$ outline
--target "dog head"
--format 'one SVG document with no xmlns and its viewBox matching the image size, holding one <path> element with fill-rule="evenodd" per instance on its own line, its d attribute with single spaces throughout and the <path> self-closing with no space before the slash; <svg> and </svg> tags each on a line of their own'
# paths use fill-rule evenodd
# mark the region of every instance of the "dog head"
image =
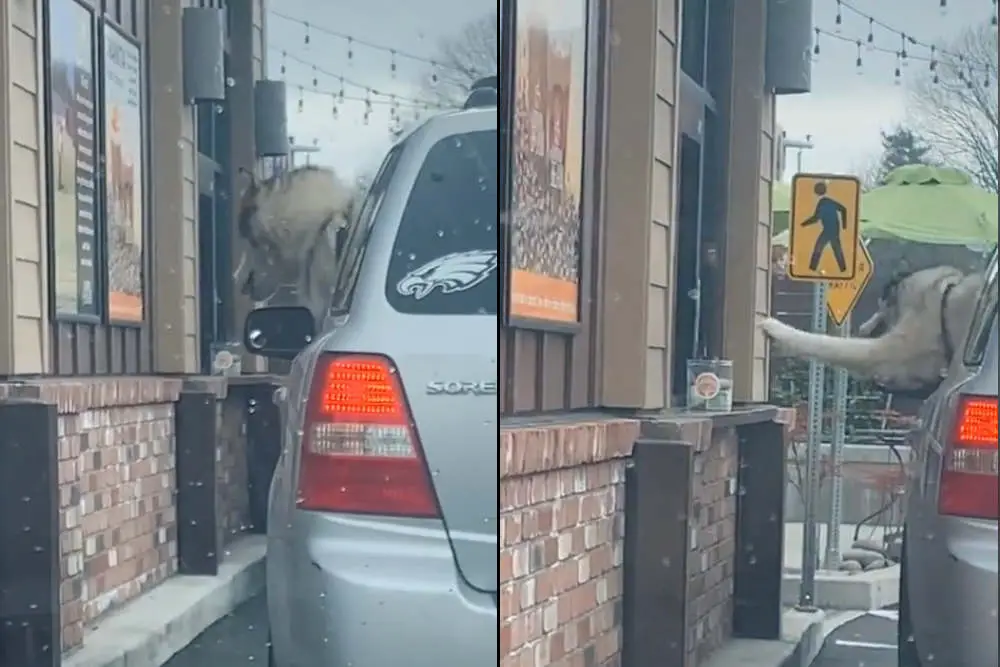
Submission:
<svg viewBox="0 0 1000 667">
<path fill-rule="evenodd" d="M 876 338 L 884 335 L 899 324 L 904 318 L 912 316 L 923 316 L 930 311 L 936 314 L 935 326 L 939 326 L 941 302 L 945 289 L 964 278 L 964 273 L 954 267 L 942 266 L 915 271 L 905 268 L 899 269 L 893 274 L 885 285 L 879 298 L 876 312 L 859 326 L 858 332 L 862 337 Z"/>
<path fill-rule="evenodd" d="M 334 244 L 335 233 L 347 225 L 353 210 L 352 193 L 330 169 L 308 166 L 288 171 L 261 181 L 248 172 L 244 172 L 248 182 L 240 199 L 237 212 L 237 231 L 244 242 L 244 252 L 234 277 L 242 292 L 255 302 L 268 302 L 283 290 L 301 288 L 319 244 Z"/>
</svg>

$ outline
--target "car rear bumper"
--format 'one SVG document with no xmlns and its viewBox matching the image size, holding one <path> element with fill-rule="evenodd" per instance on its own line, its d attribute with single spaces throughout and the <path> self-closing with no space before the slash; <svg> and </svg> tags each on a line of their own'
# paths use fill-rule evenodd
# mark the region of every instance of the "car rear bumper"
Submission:
<svg viewBox="0 0 1000 667">
<path fill-rule="evenodd" d="M 995 533 L 991 544 L 984 544 L 979 540 L 973 545 L 960 539 L 948 539 L 949 561 L 948 572 L 941 573 L 945 581 L 954 583 L 949 595 L 953 613 L 942 614 L 941 622 L 948 626 L 948 632 L 942 633 L 941 637 L 951 637 L 945 642 L 950 645 L 941 647 L 938 655 L 950 655 L 953 661 L 948 663 L 965 667 L 995 667 L 999 664 L 997 622 L 998 596 L 997 546 Z"/>
<path fill-rule="evenodd" d="M 922 608 L 911 610 L 915 617 L 919 616 L 920 621 L 914 628 L 914 635 L 925 664 L 961 667 L 998 667 L 997 611 L 998 607 L 998 550 L 996 526 L 983 521 L 960 519 L 949 519 L 937 524 L 929 537 L 919 543 L 926 550 L 922 556 L 913 554 L 921 564 L 917 569 L 908 569 L 909 585 L 921 591 L 918 598 Z"/>
<path fill-rule="evenodd" d="M 276 667 L 383 667 L 390 664 L 411 667 L 491 664 L 498 650 L 496 597 L 467 587 L 459 575 L 443 527 L 435 521 L 390 522 L 362 517 L 329 517 L 299 513 L 287 548 L 279 548 L 268 560 L 268 591 Z"/>
</svg>

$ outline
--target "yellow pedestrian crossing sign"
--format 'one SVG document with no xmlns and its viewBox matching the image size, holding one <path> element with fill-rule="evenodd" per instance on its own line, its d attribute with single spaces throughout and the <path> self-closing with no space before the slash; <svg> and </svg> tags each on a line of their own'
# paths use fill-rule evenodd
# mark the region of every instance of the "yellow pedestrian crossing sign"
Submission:
<svg viewBox="0 0 1000 667">
<path fill-rule="evenodd" d="M 854 279 L 830 283 L 827 290 L 827 307 L 830 318 L 838 326 L 842 326 L 857 304 L 862 294 L 871 281 L 874 273 L 874 266 L 872 258 L 864 242 L 858 243 L 856 271 Z"/>
<path fill-rule="evenodd" d="M 850 281 L 856 276 L 859 244 L 859 208 L 861 187 L 858 178 L 849 175 L 797 174 L 793 177 L 790 226 L 788 278 L 804 281 Z"/>
</svg>

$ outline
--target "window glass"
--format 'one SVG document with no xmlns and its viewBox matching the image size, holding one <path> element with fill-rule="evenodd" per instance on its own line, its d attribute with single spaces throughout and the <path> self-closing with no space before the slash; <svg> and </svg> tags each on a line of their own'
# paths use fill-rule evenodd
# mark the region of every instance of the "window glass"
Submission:
<svg viewBox="0 0 1000 667">
<path fill-rule="evenodd" d="M 341 261 L 334 285 L 332 301 L 332 309 L 336 314 L 349 310 L 363 256 L 376 215 L 383 201 L 404 144 L 400 143 L 390 151 L 375 176 L 355 221 L 344 234 L 338 234 L 337 254 Z"/>
<path fill-rule="evenodd" d="M 387 277 L 386 292 L 387 300 L 398 312 L 426 315 L 496 315 L 498 303 L 498 133 L 493 130 L 456 135 L 440 141 L 430 150 L 411 191 L 395 242 Z"/>
</svg>

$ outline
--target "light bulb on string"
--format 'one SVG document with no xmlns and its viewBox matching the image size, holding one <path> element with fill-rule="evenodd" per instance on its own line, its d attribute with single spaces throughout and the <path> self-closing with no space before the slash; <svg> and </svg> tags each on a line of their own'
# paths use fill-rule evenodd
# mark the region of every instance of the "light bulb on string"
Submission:
<svg viewBox="0 0 1000 667">
<path fill-rule="evenodd" d="M 998 27 L 998 4 L 997 0 L 991 0 L 992 9 L 990 23 L 994 28 Z"/>
<path fill-rule="evenodd" d="M 948 11 L 948 0 L 940 0 L 939 6 L 939 10 L 942 15 L 946 15 Z"/>
<path fill-rule="evenodd" d="M 813 50 L 812 52 L 813 54 L 812 58 L 813 62 L 818 62 L 821 51 L 820 43 L 819 42 L 821 33 L 820 28 L 814 28 L 815 34 Z"/>
<path fill-rule="evenodd" d="M 352 37 L 347 37 L 347 58 L 349 66 L 353 66 L 354 62 L 354 41 Z"/>
<path fill-rule="evenodd" d="M 936 72 L 938 64 L 937 53 L 937 48 L 933 44 L 930 48 L 930 57 L 928 63 L 929 71 Z"/>
<path fill-rule="evenodd" d="M 905 33 L 901 33 L 901 45 L 899 55 L 900 53 L 900 65 L 905 68 L 909 66 L 909 61 L 907 47 L 907 36 Z"/>
<path fill-rule="evenodd" d="M 319 87 L 318 73 L 317 69 L 315 65 L 313 65 L 312 70 L 312 86 L 314 89 Z"/>
<path fill-rule="evenodd" d="M 901 54 L 897 52 L 896 57 L 896 63 L 894 71 L 894 85 L 899 86 L 903 83 L 902 82 Z"/>
<path fill-rule="evenodd" d="M 345 79 L 341 76 L 339 79 L 339 89 L 337 95 L 339 103 L 343 103 L 345 100 Z"/>
<path fill-rule="evenodd" d="M 397 55 L 395 49 L 390 52 L 391 56 L 390 65 L 390 71 L 392 78 L 396 78 L 397 73 L 398 69 L 397 59 Z"/>
<path fill-rule="evenodd" d="M 334 120 L 339 119 L 339 111 L 338 100 L 336 95 L 332 95 L 331 114 Z"/>
<path fill-rule="evenodd" d="M 365 93 L 363 121 L 365 125 L 369 125 L 373 109 L 373 105 L 371 97 L 372 93 L 371 89 L 366 89 Z"/>
<path fill-rule="evenodd" d="M 303 41 L 304 45 L 308 48 L 311 42 L 310 25 L 307 21 L 303 23 L 304 29 L 304 36 Z"/>
<path fill-rule="evenodd" d="M 431 82 L 432 86 L 436 85 L 439 82 L 438 65 L 435 61 L 431 63 L 432 68 L 431 75 Z"/>
<path fill-rule="evenodd" d="M 875 47 L 874 20 L 875 19 L 869 18 L 869 27 L 867 36 L 866 40 L 867 44 L 867 51 L 874 51 Z"/>
<path fill-rule="evenodd" d="M 281 58 L 279 72 L 282 79 L 286 76 L 287 72 L 287 51 L 282 50 L 281 54 Z"/>
<path fill-rule="evenodd" d="M 842 0 L 837 0 L 836 4 L 835 31 L 838 35 L 842 32 L 843 22 L 843 9 Z"/>
<path fill-rule="evenodd" d="M 298 86 L 298 92 L 297 109 L 298 113 L 302 113 L 304 110 L 304 89 L 302 86 Z"/>
<path fill-rule="evenodd" d="M 857 39 L 856 46 L 857 51 L 856 58 L 856 74 L 860 76 L 864 74 L 863 60 L 862 56 L 863 48 L 862 41 Z"/>
</svg>

